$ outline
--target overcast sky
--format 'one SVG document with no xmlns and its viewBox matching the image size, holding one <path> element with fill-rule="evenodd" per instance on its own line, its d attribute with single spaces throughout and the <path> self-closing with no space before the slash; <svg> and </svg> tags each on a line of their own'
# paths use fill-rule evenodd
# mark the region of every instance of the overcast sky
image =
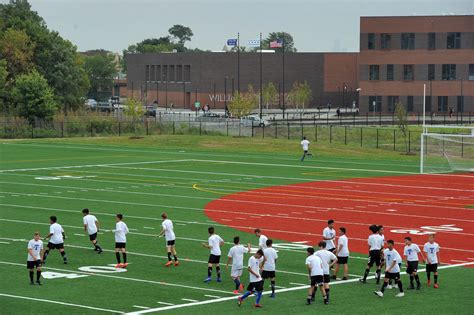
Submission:
<svg viewBox="0 0 474 315">
<path fill-rule="evenodd" d="M 190 27 L 194 33 L 192 41 L 186 46 L 212 50 L 221 50 L 228 38 L 235 38 L 238 31 L 241 35 L 241 43 L 258 38 L 259 32 L 267 33 L 273 31 L 286 31 L 293 35 L 297 51 L 313 52 L 336 51 L 359 51 L 359 16 L 470 14 L 474 14 L 474 0 L 468 0 L 288 0 L 106 0 L 30 0 L 31 5 L 45 20 L 49 28 L 58 31 L 60 35 L 74 43 L 80 51 L 95 49 L 104 49 L 120 52 L 129 45 L 147 38 L 155 38 L 167 35 L 167 31 L 173 24 L 180 24 Z M 4 3 L 9 1 L 0 0 Z"/>
</svg>

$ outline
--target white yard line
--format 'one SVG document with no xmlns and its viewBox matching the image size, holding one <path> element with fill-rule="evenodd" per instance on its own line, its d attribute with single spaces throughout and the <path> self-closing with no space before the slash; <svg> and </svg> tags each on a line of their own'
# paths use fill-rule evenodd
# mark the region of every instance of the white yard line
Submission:
<svg viewBox="0 0 474 315">
<path fill-rule="evenodd" d="M 89 306 L 70 303 L 62 302 L 51 300 L 36 298 L 29 297 L 16 295 L 0 293 L 0 297 L 16 298 L 17 299 L 29 300 L 37 302 L 43 302 L 47 303 L 56 304 L 73 307 L 89 309 L 97 311 L 108 312 L 120 314 L 124 313 L 125 312 L 108 309 Z"/>
<path fill-rule="evenodd" d="M 191 302 L 200 302 L 198 300 L 183 298 L 180 300 Z"/>
<path fill-rule="evenodd" d="M 176 305 L 172 303 L 163 302 L 159 301 L 160 302 L 156 302 L 159 304 L 171 306 Z"/>
<path fill-rule="evenodd" d="M 204 295 L 204 296 L 212 298 L 223 298 L 221 296 L 209 295 Z"/>
<path fill-rule="evenodd" d="M 134 308 L 145 309 L 150 309 L 150 307 L 143 306 L 137 305 L 133 305 Z"/>
</svg>

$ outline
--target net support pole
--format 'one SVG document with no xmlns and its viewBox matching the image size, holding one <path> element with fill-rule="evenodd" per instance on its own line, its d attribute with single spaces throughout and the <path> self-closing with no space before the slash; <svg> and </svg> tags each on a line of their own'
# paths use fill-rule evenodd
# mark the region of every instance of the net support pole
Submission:
<svg viewBox="0 0 474 315">
<path fill-rule="evenodd" d="M 423 87 L 423 118 L 422 123 L 423 127 L 425 127 L 425 123 L 426 107 L 426 84 L 424 84 Z"/>
<path fill-rule="evenodd" d="M 420 173 L 423 174 L 424 170 L 424 143 L 425 125 L 426 105 L 426 84 L 423 84 L 423 110 L 422 129 L 421 138 L 420 157 Z"/>
</svg>

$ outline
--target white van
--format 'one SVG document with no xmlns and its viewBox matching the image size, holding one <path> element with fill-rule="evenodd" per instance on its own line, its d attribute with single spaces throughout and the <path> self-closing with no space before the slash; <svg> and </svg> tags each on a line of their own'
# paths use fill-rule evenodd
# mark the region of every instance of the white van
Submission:
<svg viewBox="0 0 474 315">
<path fill-rule="evenodd" d="M 242 117 L 240 122 L 246 126 L 261 126 L 259 127 L 265 126 L 269 126 L 270 124 L 270 122 L 262 117 L 260 120 L 260 116 L 256 114 L 252 115 L 250 115 Z"/>
</svg>

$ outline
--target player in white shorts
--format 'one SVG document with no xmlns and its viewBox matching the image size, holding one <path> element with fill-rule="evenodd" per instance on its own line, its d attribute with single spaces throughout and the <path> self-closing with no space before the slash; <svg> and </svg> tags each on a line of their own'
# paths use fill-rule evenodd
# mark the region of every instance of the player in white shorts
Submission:
<svg viewBox="0 0 474 315">
<path fill-rule="evenodd" d="M 309 151 L 309 146 L 310 142 L 305 138 L 307 137 L 303 137 L 303 138 L 300 144 L 301 144 L 303 151 L 303 156 L 301 157 L 301 161 L 303 162 L 306 156 L 313 156 Z"/>
<path fill-rule="evenodd" d="M 27 261 L 27 268 L 29 269 L 29 273 L 30 281 L 31 285 L 34 285 L 34 270 L 36 267 L 36 283 L 41 286 L 40 276 L 41 278 L 41 259 L 43 248 L 43 243 L 41 239 L 39 231 L 34 233 L 34 238 L 29 241 L 27 248 L 28 252 Z"/>
<path fill-rule="evenodd" d="M 240 237 L 236 236 L 234 239 L 234 246 L 229 249 L 228 256 L 228 260 L 226 265 L 226 269 L 228 269 L 229 264 L 232 263 L 231 272 L 231 277 L 235 284 L 235 289 L 232 293 L 237 294 L 243 291 L 243 285 L 240 281 L 240 277 L 242 276 L 243 266 L 243 259 L 245 254 L 250 252 L 250 243 L 248 243 L 246 248 L 240 244 Z"/>
<path fill-rule="evenodd" d="M 173 262 L 171 258 L 171 255 L 173 255 L 174 261 L 174 266 L 178 266 L 179 264 L 175 246 L 175 242 L 176 238 L 172 221 L 168 218 L 167 213 L 163 213 L 161 216 L 163 220 L 162 225 L 162 229 L 158 237 L 163 237 L 161 236 L 165 235 L 167 254 L 168 258 L 168 262 L 164 266 L 169 267 Z"/>
<path fill-rule="evenodd" d="M 430 286 L 431 284 L 431 272 L 435 273 L 434 274 L 434 288 L 439 288 L 438 281 L 438 265 L 440 262 L 439 256 L 440 246 L 434 241 L 435 237 L 435 234 L 430 234 L 429 237 L 428 242 L 424 244 L 423 251 L 427 254 L 426 261 L 426 267 L 427 281 L 428 279 L 427 285 Z"/>
</svg>

